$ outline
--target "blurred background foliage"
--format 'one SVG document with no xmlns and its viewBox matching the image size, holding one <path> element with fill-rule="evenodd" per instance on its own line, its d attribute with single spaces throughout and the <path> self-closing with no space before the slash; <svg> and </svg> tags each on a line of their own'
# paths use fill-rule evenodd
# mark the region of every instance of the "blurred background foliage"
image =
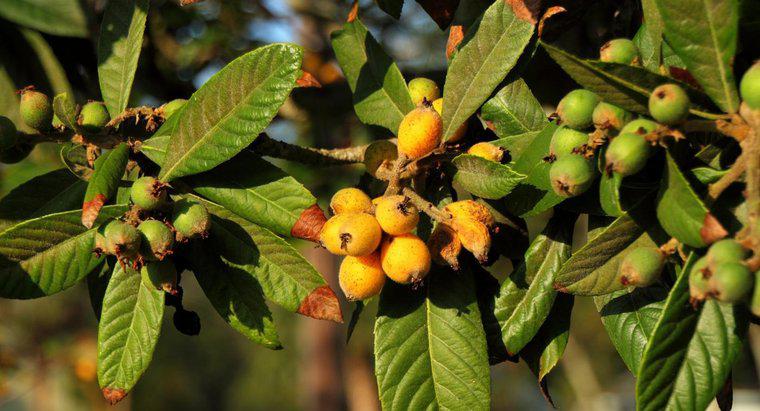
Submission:
<svg viewBox="0 0 760 411">
<path fill-rule="evenodd" d="M 371 362 L 373 319 L 376 303 L 369 303 L 349 344 L 345 344 L 346 326 L 289 315 L 273 307 L 285 350 L 272 352 L 251 343 L 224 324 L 203 296 L 192 276 L 184 276 L 185 307 L 199 313 L 203 326 L 199 336 L 187 337 L 174 330 L 169 309 L 152 365 L 133 391 L 116 409 L 155 410 L 374 410 L 379 408 Z M 258 45 L 276 42 L 293 42 L 306 47 L 304 67 L 324 85 L 319 89 L 296 89 L 267 132 L 274 138 L 316 147 L 345 147 L 388 136 L 383 131 L 360 125 L 353 112 L 350 91 L 330 49 L 330 33 L 340 27 L 352 3 L 348 0 L 210 0 L 182 8 L 175 1 L 151 0 L 147 29 L 130 105 L 158 105 L 173 98 L 186 98 L 226 63 Z M 82 285 L 44 300 L 20 301 L 0 300 L 0 410 L 79 410 L 108 408 L 95 382 L 96 322 L 88 301 L 86 286 Z M 0 19 L 0 114 L 15 118 L 17 101 L 14 91 L 30 84 L 49 94 L 72 90 L 78 101 L 99 100 L 95 34 L 85 38 L 59 37 L 30 30 Z M 592 410 L 633 410 L 634 382 L 606 336 L 591 299 L 577 298 L 570 341 L 560 367 L 548 379 L 554 401 L 563 409 Z M 399 64 L 407 79 L 424 75 L 443 85 L 446 65 L 445 50 L 447 32 L 441 31 L 415 1 L 406 1 L 400 22 L 384 14 L 370 1 L 361 1 L 361 18 Z M 607 39 L 620 36 L 633 37 L 642 19 L 637 0 L 567 1 L 568 14 L 553 19 L 545 34 L 578 54 L 592 56 Z M 493 410 L 550 409 L 527 366 L 508 362 L 492 367 Z M 549 114 L 561 96 L 575 86 L 540 50 L 522 74 Z M 0 195 L 36 175 L 61 167 L 57 146 L 42 144 L 23 163 L 0 167 Z M 326 209 L 326 200 L 339 187 L 356 184 L 361 174 L 360 167 L 316 172 L 296 165 L 278 162 L 316 194 Z M 759 361 L 757 328 L 752 326 L 753 348 L 749 348 L 734 372 L 735 410 L 758 399 L 758 378 L 749 364 Z M 299 246 L 337 291 L 337 259 L 303 242 Z M 98 33 L 104 0 L 81 1 L 89 33 Z M 508 274 L 509 264 L 495 264 L 490 271 L 501 280 Z M 534 234 L 541 226 L 541 219 L 529 222 Z M 748 25 L 742 29 L 757 35 L 760 27 Z M 347 320 L 353 307 L 345 302 L 344 313 Z M 743 7 L 757 7 L 758 2 L 744 0 Z M 484 5 L 485 0 L 461 0 Z"/>
</svg>

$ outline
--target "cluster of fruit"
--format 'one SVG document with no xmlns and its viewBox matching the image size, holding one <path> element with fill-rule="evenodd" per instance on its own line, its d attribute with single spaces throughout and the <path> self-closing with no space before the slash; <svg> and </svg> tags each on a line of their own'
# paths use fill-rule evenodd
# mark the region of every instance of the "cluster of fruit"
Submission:
<svg viewBox="0 0 760 411">
<path fill-rule="evenodd" d="M 99 228 L 95 236 L 95 253 L 115 256 L 121 264 L 139 268 L 143 279 L 146 283 L 170 293 L 177 293 L 177 272 L 174 262 L 168 257 L 172 255 L 175 244 L 207 236 L 211 223 L 210 214 L 204 205 L 184 199 L 174 202 L 169 198 L 167 185 L 150 176 L 145 176 L 136 180 L 131 187 L 130 197 L 134 207 L 121 219 L 114 219 Z"/>
</svg>

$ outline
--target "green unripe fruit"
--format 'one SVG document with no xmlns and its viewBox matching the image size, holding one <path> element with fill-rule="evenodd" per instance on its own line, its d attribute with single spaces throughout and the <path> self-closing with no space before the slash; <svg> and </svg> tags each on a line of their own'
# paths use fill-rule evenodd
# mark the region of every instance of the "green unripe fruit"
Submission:
<svg viewBox="0 0 760 411">
<path fill-rule="evenodd" d="M 397 146 L 390 141 L 386 140 L 380 140 L 372 143 L 366 148 L 363 160 L 367 173 L 375 177 L 378 169 L 382 166 L 388 168 L 391 163 L 397 159 Z"/>
<path fill-rule="evenodd" d="M 620 281 L 623 285 L 641 287 L 649 286 L 658 280 L 662 271 L 665 261 L 665 256 L 658 248 L 652 247 L 640 247 L 631 251 L 623 258 L 618 271 Z"/>
<path fill-rule="evenodd" d="M 560 127 L 555 130 L 550 143 L 550 153 L 555 155 L 558 158 L 565 155 L 573 153 L 573 149 L 580 147 L 588 142 L 588 134 L 566 127 Z"/>
<path fill-rule="evenodd" d="M 17 144 L 18 138 L 17 134 L 17 130 L 14 124 L 11 120 L 4 116 L 0 116 L 0 152 L 6 151 Z"/>
<path fill-rule="evenodd" d="M 51 128 L 53 115 L 53 110 L 50 100 L 46 94 L 33 90 L 26 90 L 22 92 L 20 103 L 20 114 L 23 121 L 26 125 L 37 130 L 43 131 Z"/>
<path fill-rule="evenodd" d="M 615 172 L 623 176 L 627 176 L 635 174 L 642 170 L 646 163 L 651 153 L 651 146 L 643 136 L 636 134 L 627 133 L 619 135 L 612 140 L 606 150 L 605 155 L 606 167 L 608 171 Z"/>
<path fill-rule="evenodd" d="M 103 232 L 105 239 L 106 251 L 108 254 L 115 255 L 120 258 L 132 258 L 137 256 L 140 248 L 141 240 L 141 236 L 137 229 L 129 224 L 116 219 L 107 224 Z"/>
<path fill-rule="evenodd" d="M 608 62 L 632 65 L 640 65 L 640 57 L 638 48 L 632 40 L 624 38 L 619 38 L 608 41 L 600 49 L 600 60 L 604 62 Z"/>
<path fill-rule="evenodd" d="M 174 203 L 174 209 L 172 223 L 177 233 L 177 238 L 180 240 L 206 236 L 211 226 L 211 217 L 206 207 L 198 203 L 186 200 L 182 200 Z"/>
<path fill-rule="evenodd" d="M 85 104 L 80 111 L 79 120 L 80 126 L 87 132 L 92 133 L 96 133 L 102 130 L 103 127 L 110 121 L 110 117 L 106 107 L 102 102 L 96 102 L 92 101 Z"/>
<path fill-rule="evenodd" d="M 157 220 L 144 220 L 137 228 L 141 235 L 141 249 L 140 253 L 143 258 L 147 260 L 162 260 L 167 256 L 172 254 L 172 248 L 175 242 L 174 235 L 171 229 L 162 222 Z"/>
<path fill-rule="evenodd" d="M 595 108 L 592 115 L 594 126 L 600 129 L 606 130 L 613 135 L 617 135 L 623 127 L 633 119 L 633 115 L 632 113 L 617 106 L 604 102 L 600 102 Z"/>
<path fill-rule="evenodd" d="M 155 288 L 173 294 L 177 293 L 177 270 L 174 264 L 170 259 L 167 259 L 162 261 L 151 261 L 144 265 L 142 267 L 140 271 L 142 280 L 146 286 Z"/>
<path fill-rule="evenodd" d="M 748 254 L 748 250 L 744 249 L 743 246 L 733 239 L 724 239 L 716 242 L 711 245 L 708 250 L 706 256 L 711 268 L 715 268 L 720 265 L 727 263 L 738 263 L 745 259 Z"/>
<path fill-rule="evenodd" d="M 167 119 L 180 110 L 185 104 L 188 101 L 184 99 L 176 99 L 166 103 L 162 106 L 164 114 L 164 118 Z"/>
<path fill-rule="evenodd" d="M 754 277 L 747 267 L 739 263 L 725 263 L 712 268 L 712 275 L 709 280 L 711 295 L 720 301 L 728 303 L 734 303 L 746 300 L 753 287 L 753 283 Z"/>
<path fill-rule="evenodd" d="M 675 84 L 664 84 L 654 89 L 649 99 L 649 111 L 652 118 L 661 123 L 668 125 L 677 125 L 684 121 L 689 115 L 690 100 L 684 89 Z"/>
<path fill-rule="evenodd" d="M 18 144 L 0 152 L 0 163 L 10 164 L 14 164 L 19 162 L 26 158 L 30 154 L 34 147 L 33 145 L 25 143 L 18 143 Z"/>
<path fill-rule="evenodd" d="M 743 101 L 752 109 L 756 110 L 760 109 L 760 62 L 757 62 L 746 71 L 742 77 L 740 84 L 740 91 Z"/>
<path fill-rule="evenodd" d="M 436 83 L 432 80 L 425 78 L 415 78 L 410 81 L 408 85 L 410 96 L 414 104 L 417 105 L 421 104 L 425 100 L 430 103 L 439 98 L 440 98 L 440 91 Z"/>
<path fill-rule="evenodd" d="M 711 276 L 711 272 L 709 271 L 707 259 L 706 257 L 702 257 L 693 264 L 689 274 L 689 287 L 691 300 L 696 301 L 702 301 L 706 299 L 710 292 L 709 277 Z"/>
<path fill-rule="evenodd" d="M 551 165 L 549 174 L 552 187 L 555 193 L 564 197 L 571 197 L 579 195 L 586 191 L 592 184 L 596 176 L 594 167 L 590 161 L 580 155 L 567 155 L 560 158 Z"/>
<path fill-rule="evenodd" d="M 627 133 L 632 133 L 634 134 L 645 135 L 653 132 L 660 126 L 655 122 L 644 118 L 640 118 L 631 121 L 627 124 L 620 130 L 620 134 Z"/>
<path fill-rule="evenodd" d="M 165 184 L 154 178 L 149 176 L 145 176 L 137 179 L 133 184 L 130 191 L 130 197 L 133 203 L 139 208 L 147 211 L 154 210 L 165 204 L 167 197 L 167 187 Z"/>
<path fill-rule="evenodd" d="M 104 230 L 105 232 L 105 224 L 98 227 L 95 233 L 94 245 L 93 252 L 99 256 L 105 254 L 109 254 L 110 256 L 108 245 L 106 240 Z"/>
<path fill-rule="evenodd" d="M 754 272 L 754 287 L 752 295 L 750 301 L 750 309 L 753 315 L 760 317 L 760 271 Z"/>
<path fill-rule="evenodd" d="M 577 130 L 583 130 L 590 127 L 593 123 L 593 112 L 596 106 L 599 102 L 598 96 L 592 92 L 584 89 L 577 89 L 568 93 L 559 103 L 557 107 L 557 113 L 562 124 Z"/>
</svg>

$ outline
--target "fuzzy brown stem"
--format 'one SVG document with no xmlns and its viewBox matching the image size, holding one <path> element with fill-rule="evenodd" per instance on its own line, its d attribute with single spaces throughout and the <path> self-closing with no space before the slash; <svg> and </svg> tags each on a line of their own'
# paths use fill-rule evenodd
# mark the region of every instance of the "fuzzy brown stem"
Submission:
<svg viewBox="0 0 760 411">
<path fill-rule="evenodd" d="M 273 157 L 315 166 L 330 166 L 351 164 L 362 162 L 367 145 L 337 149 L 320 149 L 303 147 L 296 145 L 272 139 L 267 134 L 261 134 L 250 147 L 254 152 L 263 156 Z"/>
<path fill-rule="evenodd" d="M 721 194 L 724 190 L 741 177 L 741 175 L 745 172 L 747 163 L 745 154 L 741 154 L 737 159 L 725 175 L 722 176 L 719 180 L 714 183 L 709 185 L 708 190 L 708 199 L 710 203 L 714 202 Z"/>
<path fill-rule="evenodd" d="M 437 208 L 433 203 L 429 202 L 423 198 L 412 189 L 407 187 L 402 190 L 402 194 L 408 198 L 411 203 L 434 220 L 440 223 L 447 223 L 451 221 L 452 217 L 450 214 Z"/>
<path fill-rule="evenodd" d="M 393 195 L 398 194 L 401 190 L 401 174 L 408 164 L 409 160 L 407 156 L 403 154 L 400 154 L 394 164 L 390 177 L 388 186 L 385 192 L 385 195 Z"/>
<path fill-rule="evenodd" d="M 760 110 L 752 110 L 743 103 L 742 106 L 742 115 L 751 128 L 746 138 L 742 143 L 742 155 L 746 156 L 746 198 L 748 214 L 748 219 L 746 228 L 749 233 L 749 242 L 753 251 L 755 259 L 760 259 Z"/>
</svg>

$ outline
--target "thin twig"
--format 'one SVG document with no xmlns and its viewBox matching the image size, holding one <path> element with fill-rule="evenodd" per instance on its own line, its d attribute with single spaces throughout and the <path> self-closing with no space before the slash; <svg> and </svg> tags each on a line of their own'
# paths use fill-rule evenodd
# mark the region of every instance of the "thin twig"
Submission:
<svg viewBox="0 0 760 411">
<path fill-rule="evenodd" d="M 408 198 L 412 204 L 413 204 L 420 210 L 429 216 L 434 220 L 441 223 L 448 223 L 453 217 L 448 213 L 439 209 L 433 204 L 424 199 L 413 190 L 407 187 L 402 190 L 402 194 Z"/>
<path fill-rule="evenodd" d="M 397 159 L 394 163 L 387 189 L 386 188 L 385 195 L 393 195 L 398 194 L 401 190 L 401 176 L 402 172 L 409 163 L 409 158 L 404 154 L 400 153 Z"/>
<path fill-rule="evenodd" d="M 709 185 L 708 190 L 708 199 L 710 203 L 714 202 L 721 194 L 721 193 L 733 183 L 740 178 L 746 169 L 746 159 L 745 154 L 741 154 L 736 160 L 729 170 L 719 180 L 714 183 Z"/>
</svg>

